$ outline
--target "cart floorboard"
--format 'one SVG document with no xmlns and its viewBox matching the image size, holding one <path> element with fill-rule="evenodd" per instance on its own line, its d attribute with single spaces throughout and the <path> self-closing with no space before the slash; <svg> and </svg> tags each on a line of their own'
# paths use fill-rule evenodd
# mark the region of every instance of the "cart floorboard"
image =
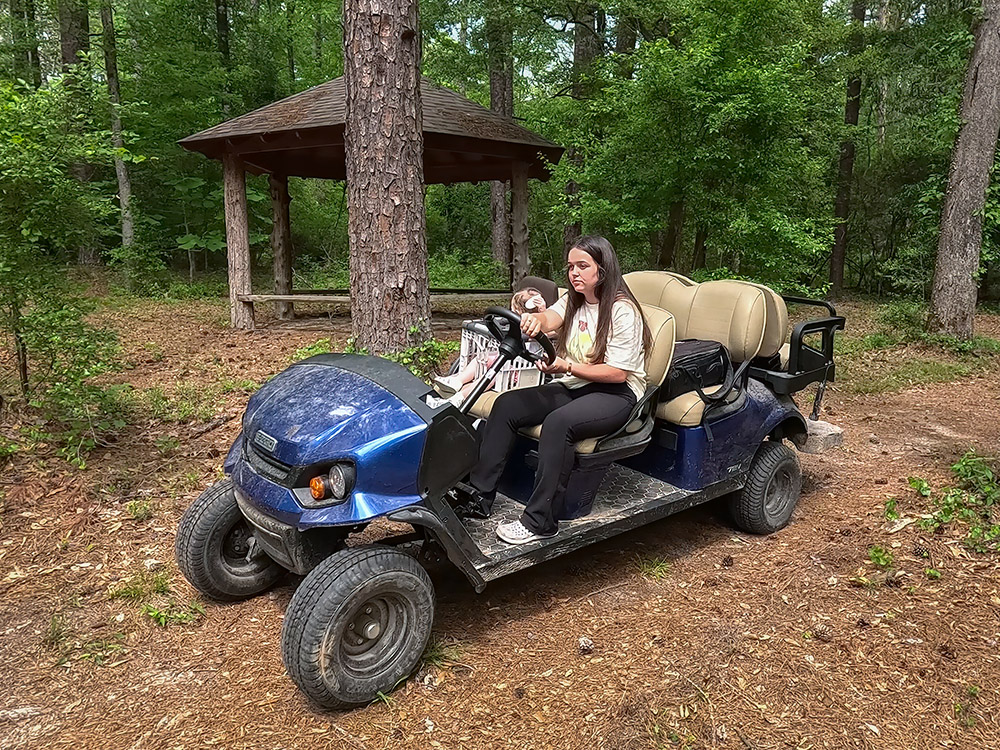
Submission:
<svg viewBox="0 0 1000 750">
<path fill-rule="evenodd" d="M 497 495 L 490 519 L 463 519 L 462 523 L 483 556 L 474 565 L 484 580 L 489 581 L 572 551 L 693 506 L 737 488 L 737 484 L 726 482 L 699 492 L 685 490 L 626 467 L 614 464 L 610 468 L 595 499 L 591 513 L 581 518 L 561 522 L 557 536 L 523 545 L 511 545 L 497 539 L 496 529 L 499 524 L 518 519 L 523 511 L 524 505 L 502 494 Z"/>
</svg>

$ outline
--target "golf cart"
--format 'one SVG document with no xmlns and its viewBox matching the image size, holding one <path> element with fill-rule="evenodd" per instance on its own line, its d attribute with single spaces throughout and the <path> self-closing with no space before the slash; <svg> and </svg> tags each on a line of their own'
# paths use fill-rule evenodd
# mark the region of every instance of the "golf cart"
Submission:
<svg viewBox="0 0 1000 750">
<path fill-rule="evenodd" d="M 790 395 L 818 382 L 814 418 L 826 383 L 834 378 L 833 338 L 845 322 L 828 303 L 786 298 L 828 308 L 828 317 L 796 325 L 787 343 L 787 301 L 765 287 L 734 281 L 695 282 L 668 272 L 630 273 L 625 279 L 641 304 L 654 343 L 647 353 L 647 388 L 624 427 L 612 434 L 579 442 L 558 535 L 520 546 L 507 545 L 495 536 L 496 524 L 517 518 L 531 491 L 540 426 L 523 430 L 506 468 L 490 519 L 459 517 L 457 492 L 478 457 L 477 427 L 488 417 L 498 393 L 486 389 L 505 365 L 519 357 L 555 358 L 552 342 L 542 333 L 536 338 L 545 354 L 529 352 L 516 312 L 492 307 L 476 325 L 494 339 L 499 353 L 459 407 L 434 397 L 433 389 L 403 367 L 374 356 L 323 354 L 298 362 L 265 384 L 249 401 L 240 433 L 224 461 L 225 478 L 208 488 L 184 513 L 175 539 L 179 568 L 198 591 L 214 600 L 233 601 L 263 593 L 287 570 L 304 576 L 285 612 L 281 642 L 284 664 L 295 683 L 316 705 L 339 708 L 368 703 L 414 670 L 430 638 L 436 597 L 422 562 L 437 556 L 451 560 L 479 593 L 493 580 L 725 495 L 737 526 L 750 533 L 772 533 L 787 524 L 800 495 L 801 477 L 797 454 L 783 441 L 803 439 L 809 427 Z M 726 349 L 733 364 L 723 382 L 667 397 L 663 387 L 679 340 L 716 341 Z M 374 519 L 389 519 L 406 532 L 363 545 L 356 539 Z"/>
</svg>

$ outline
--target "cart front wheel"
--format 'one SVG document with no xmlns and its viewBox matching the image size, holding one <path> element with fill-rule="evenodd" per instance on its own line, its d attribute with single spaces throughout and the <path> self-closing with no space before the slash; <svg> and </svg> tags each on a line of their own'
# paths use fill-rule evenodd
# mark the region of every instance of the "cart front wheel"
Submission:
<svg viewBox="0 0 1000 750">
<path fill-rule="evenodd" d="M 434 591 L 427 573 L 415 559 L 392 548 L 374 545 L 343 550 L 330 556 L 310 572 L 293 595 L 286 612 L 282 632 L 282 651 L 285 667 L 295 683 L 314 703 L 326 708 L 343 708 L 368 703 L 392 689 L 415 669 L 430 638 L 434 612 Z"/>
<path fill-rule="evenodd" d="M 252 528 L 239 510 L 231 480 L 227 478 L 213 484 L 186 509 L 178 527 L 175 543 L 175 556 L 180 569 L 190 583 L 204 596 L 220 601 L 236 601 L 260 594 L 273 585 L 283 572 L 283 568 L 256 546 Z"/>
<path fill-rule="evenodd" d="M 796 453 L 779 441 L 766 440 L 762 443 L 754 458 L 744 488 L 733 495 L 731 502 L 731 512 L 736 525 L 742 530 L 757 534 L 771 534 L 787 525 L 800 497 L 802 481 L 800 465 Z"/>
</svg>

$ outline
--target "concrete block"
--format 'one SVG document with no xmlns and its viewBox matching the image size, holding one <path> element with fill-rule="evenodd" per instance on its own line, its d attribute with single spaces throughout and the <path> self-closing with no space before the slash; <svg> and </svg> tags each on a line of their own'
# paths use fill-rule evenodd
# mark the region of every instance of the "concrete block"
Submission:
<svg viewBox="0 0 1000 750">
<path fill-rule="evenodd" d="M 815 420 L 807 419 L 808 436 L 797 435 L 792 439 L 798 450 L 804 453 L 816 454 L 824 452 L 843 445 L 843 428 L 822 420 Z"/>
</svg>

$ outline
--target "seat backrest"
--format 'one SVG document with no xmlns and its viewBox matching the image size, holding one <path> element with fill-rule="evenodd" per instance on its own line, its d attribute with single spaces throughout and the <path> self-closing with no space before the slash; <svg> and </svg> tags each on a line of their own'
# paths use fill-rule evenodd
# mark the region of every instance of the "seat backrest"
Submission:
<svg viewBox="0 0 1000 750">
<path fill-rule="evenodd" d="M 762 354 L 769 356 L 781 347 L 787 327 L 787 312 L 781 299 L 772 291 L 759 285 L 737 281 L 712 281 L 696 283 L 672 273 L 659 271 L 642 271 L 626 274 L 626 281 L 640 303 L 661 307 L 674 315 L 677 339 L 689 338 L 718 341 L 727 347 L 734 362 L 741 362 Z"/>
<path fill-rule="evenodd" d="M 778 293 L 766 286 L 750 282 L 743 282 L 761 290 L 765 294 L 766 314 L 766 321 L 763 339 L 758 356 L 771 357 L 787 342 L 789 319 L 786 302 Z"/>
<path fill-rule="evenodd" d="M 667 311 L 657 306 L 640 303 L 641 310 L 651 337 L 651 346 L 645 357 L 646 378 L 648 384 L 658 386 L 662 384 L 671 362 L 676 338 L 676 328 L 674 316 Z"/>
<path fill-rule="evenodd" d="M 556 283 L 551 280 L 535 276 L 525 276 L 517 285 L 517 291 L 528 288 L 534 288 L 538 290 L 545 302 L 547 307 L 551 307 L 558 299 L 561 295 Z"/>
<path fill-rule="evenodd" d="M 664 271 L 637 271 L 623 275 L 626 283 L 638 302 L 663 308 L 676 313 L 671 303 L 673 299 L 673 291 L 695 285 L 695 282 L 673 273 Z"/>
</svg>

